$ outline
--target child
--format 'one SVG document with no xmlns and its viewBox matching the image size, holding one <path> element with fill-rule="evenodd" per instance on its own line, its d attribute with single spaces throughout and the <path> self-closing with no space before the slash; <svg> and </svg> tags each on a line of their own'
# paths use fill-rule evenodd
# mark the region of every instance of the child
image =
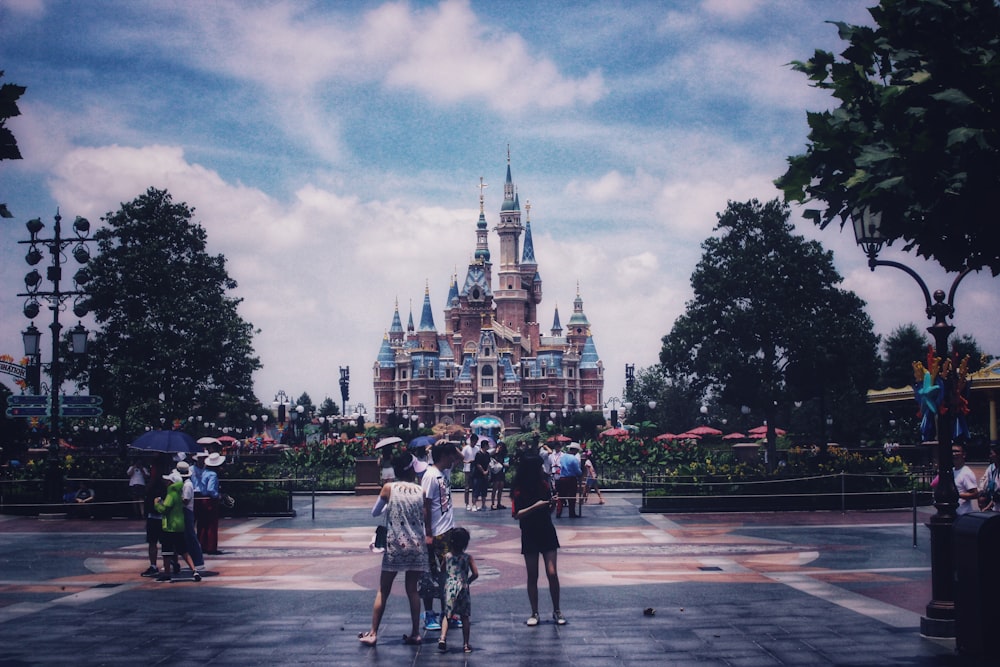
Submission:
<svg viewBox="0 0 1000 667">
<path fill-rule="evenodd" d="M 170 474 L 163 477 L 168 483 L 166 498 L 154 498 L 154 509 L 162 514 L 163 544 L 163 559 L 164 571 L 154 580 L 158 582 L 171 582 L 172 561 L 178 556 L 182 557 L 187 564 L 191 568 L 193 580 L 197 582 L 201 580 L 201 575 L 196 569 L 192 557 L 188 554 L 184 532 L 185 528 L 182 497 L 183 477 L 175 468 Z"/>
<path fill-rule="evenodd" d="M 444 610 L 442 616 L 440 637 L 437 648 L 443 652 L 447 651 L 446 637 L 449 625 L 449 620 L 454 614 L 460 617 L 464 644 L 463 649 L 465 653 L 472 653 L 472 648 L 469 643 L 470 629 L 471 599 L 469 585 L 478 578 L 478 571 L 473 557 L 465 552 L 470 540 L 470 533 L 464 528 L 458 527 L 451 531 L 449 539 L 449 552 L 445 554 L 445 570 L 446 574 Z"/>
</svg>

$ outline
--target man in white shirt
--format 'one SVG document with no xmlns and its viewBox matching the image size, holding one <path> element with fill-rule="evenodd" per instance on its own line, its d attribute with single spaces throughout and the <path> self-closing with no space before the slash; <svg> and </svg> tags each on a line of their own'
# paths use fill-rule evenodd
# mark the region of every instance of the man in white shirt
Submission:
<svg viewBox="0 0 1000 667">
<path fill-rule="evenodd" d="M 464 498 L 467 511 L 471 510 L 470 495 L 472 490 L 473 464 L 476 455 L 478 451 L 475 445 L 477 438 L 474 433 L 470 433 L 465 445 L 461 450 L 461 454 L 463 462 L 463 470 L 465 481 L 465 489 Z"/>
<path fill-rule="evenodd" d="M 956 513 L 961 516 L 975 510 L 973 501 L 979 498 L 979 486 L 975 474 L 965 463 L 965 453 L 964 446 L 960 444 L 952 444 L 953 470 L 955 484 L 959 497 L 959 501 Z"/>
<path fill-rule="evenodd" d="M 448 548 L 448 539 L 450 531 L 454 528 L 454 515 L 451 496 L 450 475 L 452 466 L 464 458 L 456 443 L 446 441 L 441 443 L 436 443 L 432 448 L 433 465 L 428 466 L 421 481 L 421 485 L 424 492 L 424 517 L 430 569 L 421 579 L 418 588 L 425 605 L 424 622 L 425 628 L 429 630 L 441 630 L 440 620 L 433 610 L 433 602 L 435 598 L 441 600 L 442 612 L 444 608 L 444 556 Z"/>
</svg>

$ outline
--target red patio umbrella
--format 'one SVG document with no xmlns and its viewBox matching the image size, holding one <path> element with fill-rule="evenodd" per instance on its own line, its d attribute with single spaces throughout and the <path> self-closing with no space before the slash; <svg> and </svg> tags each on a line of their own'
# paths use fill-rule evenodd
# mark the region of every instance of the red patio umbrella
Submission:
<svg viewBox="0 0 1000 667">
<path fill-rule="evenodd" d="M 554 442 L 558 442 L 562 443 L 571 442 L 571 438 L 568 437 L 562 434 L 558 434 L 553 436 L 546 440 L 546 444 Z"/>
<path fill-rule="evenodd" d="M 702 436 L 696 433 L 690 432 L 686 432 L 675 437 L 679 440 L 690 439 L 701 439 Z"/>
<path fill-rule="evenodd" d="M 756 437 L 766 436 L 768 428 L 765 424 L 754 428 L 748 431 L 749 435 Z M 776 435 L 780 436 L 784 436 L 787 432 L 781 428 L 775 427 L 775 431 Z"/>
<path fill-rule="evenodd" d="M 678 436 L 675 434 L 669 432 L 658 435 L 654 438 L 654 441 L 671 441 L 677 439 Z"/>
<path fill-rule="evenodd" d="M 625 429 L 616 428 L 612 428 L 607 430 L 600 433 L 600 437 L 614 437 L 621 438 L 629 436 L 629 432 Z"/>
<path fill-rule="evenodd" d="M 701 425 L 687 431 L 685 433 L 694 434 L 699 436 L 712 435 L 722 435 L 722 431 L 705 425 Z"/>
<path fill-rule="evenodd" d="M 727 434 L 722 437 L 723 440 L 736 440 L 745 439 L 748 437 L 741 433 L 735 432 Z"/>
</svg>

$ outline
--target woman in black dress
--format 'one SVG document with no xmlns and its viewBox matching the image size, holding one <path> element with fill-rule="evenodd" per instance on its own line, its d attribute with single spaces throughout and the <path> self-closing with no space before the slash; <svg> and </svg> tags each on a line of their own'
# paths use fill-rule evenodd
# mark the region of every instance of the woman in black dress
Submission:
<svg viewBox="0 0 1000 667">
<path fill-rule="evenodd" d="M 512 515 L 519 520 L 521 531 L 521 552 L 524 558 L 527 574 L 527 590 L 532 613 L 526 622 L 527 626 L 537 626 L 539 622 L 538 596 L 539 554 L 544 562 L 553 609 L 553 619 L 559 625 L 564 625 L 566 621 L 560 609 L 560 588 L 557 569 L 557 551 L 560 545 L 551 517 L 552 499 L 549 483 L 542 469 L 542 460 L 537 454 L 527 453 L 519 462 L 511 490 L 511 503 Z"/>
</svg>

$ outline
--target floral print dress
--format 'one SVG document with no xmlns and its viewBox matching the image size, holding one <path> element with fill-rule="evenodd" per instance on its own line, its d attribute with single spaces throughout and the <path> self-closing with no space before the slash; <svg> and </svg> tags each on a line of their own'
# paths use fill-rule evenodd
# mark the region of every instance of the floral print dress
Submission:
<svg viewBox="0 0 1000 667">
<path fill-rule="evenodd" d="M 457 554 L 447 553 L 445 567 L 446 579 L 444 597 L 444 613 L 445 617 L 456 616 L 471 616 L 471 598 L 469 589 L 470 563 L 470 557 L 467 553 Z"/>
<path fill-rule="evenodd" d="M 408 482 L 393 482 L 389 500 L 386 506 L 387 519 L 387 542 L 382 561 L 382 570 L 395 572 L 418 571 L 427 571 L 429 566 L 425 539 L 424 516 L 424 496 L 421 486 Z"/>
</svg>

